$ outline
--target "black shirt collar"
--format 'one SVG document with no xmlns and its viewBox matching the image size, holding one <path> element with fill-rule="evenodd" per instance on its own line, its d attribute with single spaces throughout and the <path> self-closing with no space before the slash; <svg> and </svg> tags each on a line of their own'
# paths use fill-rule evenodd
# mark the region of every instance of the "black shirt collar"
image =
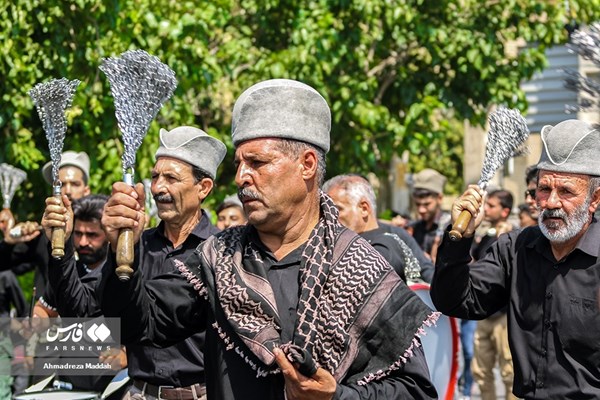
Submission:
<svg viewBox="0 0 600 400">
<path fill-rule="evenodd" d="M 201 215 L 200 220 L 193 229 L 190 234 L 196 237 L 202 241 L 219 232 L 220 230 L 213 225 L 210 221 L 209 217 L 205 210 L 201 210 Z M 162 220 L 154 230 L 153 235 L 157 235 L 163 239 L 167 240 L 164 234 L 165 224 Z"/>
<path fill-rule="evenodd" d="M 600 248 L 600 225 L 594 217 L 592 222 L 584 234 L 579 240 L 575 248 L 580 250 L 594 257 L 598 257 Z M 548 253 L 551 249 L 549 240 L 541 233 L 537 238 L 530 243 L 527 247 L 535 247 L 538 252 L 542 254 L 552 254 Z M 538 226 L 536 229 L 540 229 Z"/>
<path fill-rule="evenodd" d="M 300 262 L 302 257 L 303 252 L 306 245 L 306 242 L 302 244 L 298 247 L 286 255 L 285 257 L 278 261 L 270 249 L 265 246 L 260 239 L 257 230 L 252 226 L 248 226 L 249 239 L 259 250 L 263 256 L 267 257 L 272 260 L 272 263 L 278 265 L 295 264 Z"/>
</svg>

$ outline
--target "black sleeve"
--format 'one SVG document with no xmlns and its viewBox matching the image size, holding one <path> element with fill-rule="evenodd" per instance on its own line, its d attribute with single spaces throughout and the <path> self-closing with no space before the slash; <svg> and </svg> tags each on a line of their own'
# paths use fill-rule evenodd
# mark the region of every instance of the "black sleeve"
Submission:
<svg viewBox="0 0 600 400">
<path fill-rule="evenodd" d="M 411 250 L 418 261 L 421 268 L 421 276 L 426 283 L 431 283 L 435 269 L 433 264 L 431 260 L 425 254 L 412 235 L 410 235 L 404 228 L 398 228 L 400 229 L 394 230 L 399 236 L 408 246 Z"/>
<path fill-rule="evenodd" d="M 438 399 L 436 390 L 431 382 L 423 348 L 420 346 L 415 348 L 413 357 L 409 358 L 402 368 L 395 371 L 388 376 L 380 380 L 370 382 L 365 385 L 348 384 L 350 385 L 338 384 L 334 398 L 336 400 L 362 400 L 366 399 L 373 400 L 414 399 Z"/>
<path fill-rule="evenodd" d="M 393 238 L 384 236 L 378 238 L 370 243 L 384 259 L 388 261 L 400 278 L 406 283 L 406 278 L 404 269 L 405 263 L 400 249 L 399 248 L 399 244 L 397 244 Z"/>
<path fill-rule="evenodd" d="M 160 347 L 166 347 L 177 343 L 193 334 L 205 329 L 206 323 L 206 303 L 194 288 L 179 272 L 175 271 L 154 277 L 145 281 L 137 264 L 139 257 L 137 253 L 134 265 L 134 272 L 129 281 L 120 281 L 114 271 L 116 263 L 113 252 L 105 264 L 100 287 L 100 300 L 103 313 L 107 317 L 121 317 L 121 337 L 124 344 L 131 343 L 148 342 Z"/>
<path fill-rule="evenodd" d="M 24 295 L 20 286 L 14 274 L 10 272 L 7 278 L 7 284 L 10 295 L 11 303 L 15 308 L 17 317 L 26 317 L 28 312 L 26 303 Z"/>
<path fill-rule="evenodd" d="M 3 260 L 10 260 L 14 247 L 14 245 L 6 243 L 3 239 L 0 242 L 0 259 Z M 0 263 L 0 271 L 2 271 L 7 270 L 12 268 L 12 264 L 9 262 L 4 262 Z"/>
<path fill-rule="evenodd" d="M 446 231 L 439 249 L 436 263 L 436 267 L 430 291 L 432 300 L 437 310 L 447 315 L 464 319 L 477 320 L 483 319 L 493 314 L 508 304 L 509 290 L 509 281 L 508 272 L 511 256 L 514 252 L 513 244 L 518 232 L 513 232 L 502 235 L 490 248 L 483 259 L 473 263 L 469 253 L 472 243 L 472 238 L 464 238 L 457 242 L 451 241 Z"/>
<path fill-rule="evenodd" d="M 37 266 L 47 262 L 46 257 L 40 257 L 40 253 L 45 251 L 46 242 L 49 242 L 43 233 L 28 242 L 18 243 L 13 246 L 10 255 L 10 262 L 11 268 L 16 275 L 21 275 L 30 271 L 34 270 Z"/>
<path fill-rule="evenodd" d="M 10 251 L 6 259 L 11 260 L 7 264 L 16 275 L 22 275 L 35 269 L 36 264 L 30 256 L 27 255 L 34 251 L 28 247 L 26 243 L 20 243 L 10 247 Z"/>
<path fill-rule="evenodd" d="M 89 278 L 81 280 L 77 271 L 72 238 L 65 243 L 65 256 L 58 260 L 50 257 L 48 272 L 49 276 L 49 286 L 52 289 L 47 289 L 44 298 L 48 304 L 56 308 L 59 315 L 63 317 L 96 317 L 102 314 L 96 296 L 96 288 L 98 279 Z M 51 247 L 49 243 L 47 252 L 51 252 Z M 91 277 L 95 276 L 96 272 L 92 270 Z"/>
</svg>

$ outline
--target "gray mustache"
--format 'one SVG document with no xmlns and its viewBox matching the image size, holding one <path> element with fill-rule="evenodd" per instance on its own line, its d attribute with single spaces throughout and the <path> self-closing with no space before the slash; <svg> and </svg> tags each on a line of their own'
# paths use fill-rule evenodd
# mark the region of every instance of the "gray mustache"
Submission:
<svg viewBox="0 0 600 400">
<path fill-rule="evenodd" d="M 567 214 L 564 210 L 556 209 L 547 209 L 542 212 L 541 217 L 542 215 L 542 219 L 553 218 L 560 218 L 564 221 L 566 222 L 567 218 Z"/>
<path fill-rule="evenodd" d="M 238 190 L 238 197 L 242 202 L 245 200 L 261 200 L 261 198 L 259 194 L 247 188 L 241 188 L 239 189 Z"/>
<path fill-rule="evenodd" d="M 154 200 L 158 203 L 169 203 L 173 202 L 173 197 L 167 194 L 158 194 L 153 196 Z"/>
</svg>

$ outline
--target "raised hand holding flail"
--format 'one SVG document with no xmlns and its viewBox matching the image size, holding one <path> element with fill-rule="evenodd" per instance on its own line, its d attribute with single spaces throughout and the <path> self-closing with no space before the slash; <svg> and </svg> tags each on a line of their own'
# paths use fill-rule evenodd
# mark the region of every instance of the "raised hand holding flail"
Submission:
<svg viewBox="0 0 600 400">
<path fill-rule="evenodd" d="M 53 189 L 53 195 L 61 199 L 61 189 L 62 183 L 59 178 L 58 174 L 65 135 L 67 128 L 67 124 L 65 112 L 67 108 L 71 106 L 75 91 L 80 82 L 79 80 L 72 80 L 70 81 L 65 78 L 61 78 L 38 84 L 33 87 L 28 93 L 34 102 L 44 129 L 48 143 L 52 165 Z M 57 259 L 64 257 L 64 252 L 65 232 L 63 228 L 54 228 L 52 232 L 52 256 Z"/>
<path fill-rule="evenodd" d="M 137 150 L 141 144 L 151 123 L 164 103 L 171 97 L 177 85 L 174 72 L 157 58 L 141 50 L 132 50 L 124 53 L 119 56 L 104 59 L 99 69 L 107 76 L 115 106 L 115 112 L 119 129 L 121 133 L 124 146 L 124 152 L 122 156 L 123 181 L 133 186 L 134 182 L 134 169 Z M 133 231 L 129 229 L 122 229 L 119 233 L 116 256 L 117 265 L 116 272 L 120 280 L 129 280 L 133 272 L 132 266 L 134 261 L 133 238 Z"/>
<path fill-rule="evenodd" d="M 494 175 L 497 169 L 502 166 L 510 157 L 524 153 L 524 143 L 530 134 L 525 120 L 518 110 L 501 107 L 489 115 L 489 128 L 485 156 L 482 167 L 481 175 L 478 184 L 481 189 L 485 190 L 489 182 Z M 454 241 L 459 241 L 468 226 L 472 216 L 469 211 L 463 210 L 455 221 L 449 234 L 450 239 Z"/>
</svg>

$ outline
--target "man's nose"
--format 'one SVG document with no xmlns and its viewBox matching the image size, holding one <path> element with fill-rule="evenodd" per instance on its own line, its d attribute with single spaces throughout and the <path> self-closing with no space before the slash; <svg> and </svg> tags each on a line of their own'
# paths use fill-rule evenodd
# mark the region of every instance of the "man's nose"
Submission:
<svg viewBox="0 0 600 400">
<path fill-rule="evenodd" d="M 250 169 L 245 163 L 241 162 L 238 166 L 235 178 L 235 182 L 238 187 L 241 188 L 246 186 L 250 183 L 251 177 L 250 173 Z"/>
<path fill-rule="evenodd" d="M 549 195 L 546 201 L 546 207 L 549 208 L 553 209 L 557 209 L 562 207 L 562 203 L 560 198 L 556 190 L 552 190 Z"/>
<path fill-rule="evenodd" d="M 81 248 L 82 247 L 87 246 L 89 244 L 89 240 L 87 239 L 87 235 L 83 234 L 81 237 L 79 243 Z"/>
</svg>

